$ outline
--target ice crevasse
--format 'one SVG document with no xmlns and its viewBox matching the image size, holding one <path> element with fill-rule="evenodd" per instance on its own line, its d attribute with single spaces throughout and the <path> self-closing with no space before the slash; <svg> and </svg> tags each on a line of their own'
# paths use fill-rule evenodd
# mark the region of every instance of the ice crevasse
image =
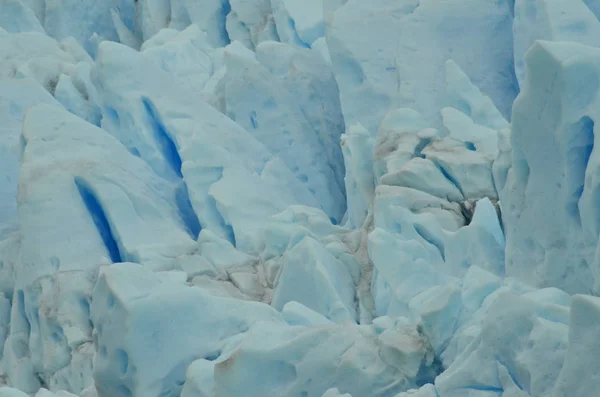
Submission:
<svg viewBox="0 0 600 397">
<path fill-rule="evenodd" d="M 600 121 L 600 1 L 590 0 L 6 0 L 0 2 L 0 397 L 590 397 L 600 394 L 600 161 L 595 125 Z"/>
</svg>

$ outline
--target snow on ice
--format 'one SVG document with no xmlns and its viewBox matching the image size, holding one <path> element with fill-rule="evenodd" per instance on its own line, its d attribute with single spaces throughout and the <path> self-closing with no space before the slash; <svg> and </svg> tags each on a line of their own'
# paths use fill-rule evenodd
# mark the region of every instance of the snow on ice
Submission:
<svg viewBox="0 0 600 397">
<path fill-rule="evenodd" d="M 5 0 L 0 2 L 0 397 L 591 397 L 600 391 L 600 160 L 595 126 L 600 119 L 600 2 L 595 0 Z"/>
</svg>

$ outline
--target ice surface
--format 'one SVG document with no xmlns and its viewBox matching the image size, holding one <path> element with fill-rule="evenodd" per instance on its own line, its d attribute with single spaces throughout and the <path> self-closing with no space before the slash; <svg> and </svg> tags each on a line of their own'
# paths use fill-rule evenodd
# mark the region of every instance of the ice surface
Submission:
<svg viewBox="0 0 600 397">
<path fill-rule="evenodd" d="M 321 396 L 329 389 L 337 385 L 345 392 L 355 395 L 390 396 L 414 383 L 408 378 L 417 376 L 422 363 L 428 360 L 427 346 L 414 328 L 400 324 L 379 331 L 373 326 L 357 326 L 343 325 L 311 328 L 283 326 L 261 322 L 252 327 L 245 340 L 230 358 L 215 365 L 216 394 L 220 396 L 236 396 L 242 394 L 249 396 L 262 396 L 266 394 L 293 396 Z M 246 387 L 250 382 L 257 386 L 250 389 Z"/>
<path fill-rule="evenodd" d="M 114 0 L 0 0 L 0 397 L 237 397 L 242 396 L 353 397 L 591 397 L 600 388 L 598 339 L 600 270 L 595 124 L 598 118 L 600 3 L 594 0 Z"/>
<path fill-rule="evenodd" d="M 506 2 L 487 0 L 482 2 L 471 0 L 434 2 L 378 0 L 373 2 L 348 1 L 333 13 L 326 30 L 326 35 L 335 72 L 338 77 L 342 107 L 346 121 L 350 125 L 359 122 L 373 134 L 377 131 L 377 125 L 392 107 L 409 107 L 424 114 L 427 120 L 434 121 L 443 101 L 443 95 L 438 91 L 443 85 L 445 64 L 449 58 L 460 65 L 466 73 L 486 94 L 490 95 L 505 117 L 509 118 L 511 103 L 517 91 L 512 70 L 512 22 Z M 363 107 L 364 102 L 373 104 L 372 108 Z"/>
</svg>

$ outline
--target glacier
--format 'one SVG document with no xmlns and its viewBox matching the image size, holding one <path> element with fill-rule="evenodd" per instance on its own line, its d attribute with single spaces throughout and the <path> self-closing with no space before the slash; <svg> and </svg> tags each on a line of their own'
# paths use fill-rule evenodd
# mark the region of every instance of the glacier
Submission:
<svg viewBox="0 0 600 397">
<path fill-rule="evenodd" d="M 600 0 L 0 0 L 0 397 L 592 397 L 600 394 L 600 157 L 595 126 L 600 120 Z"/>
</svg>

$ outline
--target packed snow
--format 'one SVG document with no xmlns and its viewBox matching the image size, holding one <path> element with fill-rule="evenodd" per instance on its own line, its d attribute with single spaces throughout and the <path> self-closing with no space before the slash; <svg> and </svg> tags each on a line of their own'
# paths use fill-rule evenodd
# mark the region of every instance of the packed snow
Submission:
<svg viewBox="0 0 600 397">
<path fill-rule="evenodd" d="M 0 397 L 600 397 L 600 157 L 595 127 L 600 118 L 600 0 L 0 0 Z"/>
</svg>

